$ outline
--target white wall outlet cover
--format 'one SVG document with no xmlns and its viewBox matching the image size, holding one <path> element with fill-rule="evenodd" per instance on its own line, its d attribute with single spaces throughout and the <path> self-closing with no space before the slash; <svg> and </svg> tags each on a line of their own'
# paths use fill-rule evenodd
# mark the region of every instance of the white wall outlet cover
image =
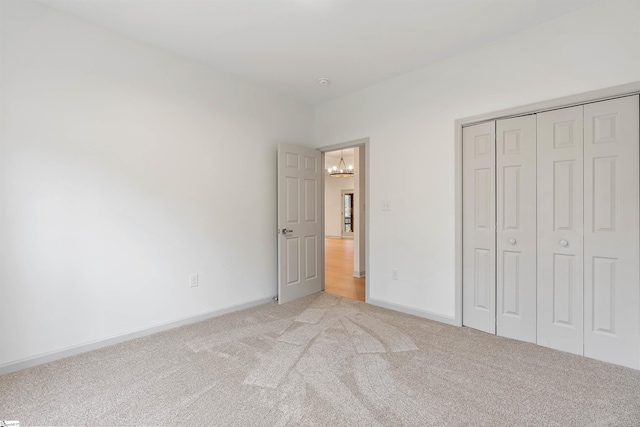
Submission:
<svg viewBox="0 0 640 427">
<path fill-rule="evenodd" d="M 198 275 L 196 274 L 191 274 L 189 278 L 189 282 L 191 287 L 197 287 L 198 285 Z"/>
<path fill-rule="evenodd" d="M 390 211 L 391 209 L 390 201 L 386 200 L 381 202 L 381 209 L 384 211 Z"/>
</svg>

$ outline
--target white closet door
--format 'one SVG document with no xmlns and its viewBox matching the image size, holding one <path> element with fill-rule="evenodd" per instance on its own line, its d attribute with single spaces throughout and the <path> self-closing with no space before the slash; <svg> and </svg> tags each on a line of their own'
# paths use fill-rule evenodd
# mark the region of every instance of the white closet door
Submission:
<svg viewBox="0 0 640 427">
<path fill-rule="evenodd" d="M 583 107 L 579 106 L 537 114 L 537 174 L 538 182 L 537 189 L 538 255 L 537 344 L 577 354 L 583 355 Z"/>
<path fill-rule="evenodd" d="M 496 121 L 496 180 L 497 207 L 496 258 L 497 300 L 496 321 L 497 335 L 535 343 L 536 339 L 536 153 L 536 116 L 531 115 L 521 117 Z"/>
<path fill-rule="evenodd" d="M 584 164 L 585 228 L 584 233 L 585 283 L 585 327 L 584 356 L 640 369 L 640 280 L 638 263 L 640 258 L 639 223 L 639 132 L 638 128 L 639 112 L 638 95 L 584 105 L 585 129 Z"/>
<path fill-rule="evenodd" d="M 463 128 L 463 325 L 495 334 L 495 121 Z"/>
</svg>

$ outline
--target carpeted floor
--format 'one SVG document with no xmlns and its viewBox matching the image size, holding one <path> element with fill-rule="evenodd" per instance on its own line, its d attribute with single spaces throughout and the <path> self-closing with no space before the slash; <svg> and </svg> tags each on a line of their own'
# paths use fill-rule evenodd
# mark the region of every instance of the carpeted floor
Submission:
<svg viewBox="0 0 640 427">
<path fill-rule="evenodd" d="M 268 304 L 0 377 L 0 420 L 19 420 L 21 425 L 114 425 L 255 426 L 312 425 L 520 426 L 640 426 L 640 372 L 520 342 L 488 335 L 468 328 L 458 328 L 370 306 L 360 302 L 322 293 L 284 305 Z"/>
</svg>

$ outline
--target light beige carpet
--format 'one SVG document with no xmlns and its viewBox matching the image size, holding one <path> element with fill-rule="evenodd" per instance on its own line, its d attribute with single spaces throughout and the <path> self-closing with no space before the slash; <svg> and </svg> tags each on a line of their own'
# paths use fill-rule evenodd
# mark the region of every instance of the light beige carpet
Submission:
<svg viewBox="0 0 640 427">
<path fill-rule="evenodd" d="M 142 425 L 227 426 L 339 425 L 492 426 L 640 426 L 640 372 L 464 328 L 457 328 L 371 306 L 359 302 L 321 293 L 284 305 L 268 304 L 0 377 L 0 419 L 18 420 L 24 425 Z"/>
</svg>

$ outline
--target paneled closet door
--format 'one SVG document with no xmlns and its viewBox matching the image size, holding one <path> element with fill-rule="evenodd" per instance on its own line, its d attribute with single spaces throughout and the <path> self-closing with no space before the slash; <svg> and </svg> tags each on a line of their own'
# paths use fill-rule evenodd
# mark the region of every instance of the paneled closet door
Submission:
<svg viewBox="0 0 640 427">
<path fill-rule="evenodd" d="M 495 121 L 463 128 L 463 325 L 495 334 L 495 165 Z"/>
<path fill-rule="evenodd" d="M 496 321 L 497 335 L 534 343 L 536 342 L 536 156 L 536 116 L 530 115 L 516 118 L 500 120 L 496 122 L 496 187 L 497 203 L 496 258 L 497 300 Z"/>
<path fill-rule="evenodd" d="M 537 114 L 537 219 L 538 253 L 537 344 L 581 355 L 583 351 L 583 107 L 579 106 Z"/>
<path fill-rule="evenodd" d="M 639 166 L 639 96 L 632 96 L 589 104 L 584 106 L 585 136 L 584 144 L 585 212 L 584 248 L 585 270 L 584 317 L 585 321 L 584 356 L 640 369 L 640 279 L 638 263 L 640 259 Z"/>
</svg>

